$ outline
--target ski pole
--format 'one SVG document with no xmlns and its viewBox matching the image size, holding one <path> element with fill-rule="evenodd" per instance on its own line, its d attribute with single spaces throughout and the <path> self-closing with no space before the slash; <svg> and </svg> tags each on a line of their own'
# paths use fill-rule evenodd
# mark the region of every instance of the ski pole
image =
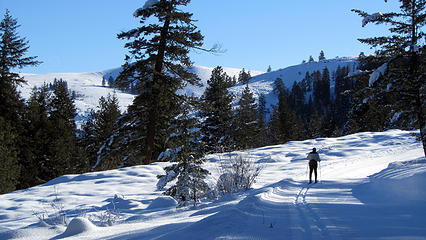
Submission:
<svg viewBox="0 0 426 240">
<path fill-rule="evenodd" d="M 320 171 L 319 177 L 320 183 L 322 180 L 321 166 L 320 161 L 318 162 L 319 164 L 319 173 Z"/>
</svg>

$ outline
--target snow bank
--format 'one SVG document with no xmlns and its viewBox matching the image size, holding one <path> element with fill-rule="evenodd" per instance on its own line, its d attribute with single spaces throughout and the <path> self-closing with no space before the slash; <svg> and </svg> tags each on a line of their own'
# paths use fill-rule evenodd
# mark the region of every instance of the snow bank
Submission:
<svg viewBox="0 0 426 240">
<path fill-rule="evenodd" d="M 96 230 L 96 226 L 91 223 L 88 219 L 80 217 L 75 217 L 77 218 L 72 219 L 70 223 L 68 225 L 63 235 L 65 237 L 73 236 L 81 233 L 90 232 Z"/>
<path fill-rule="evenodd" d="M 151 204 L 146 208 L 151 210 L 156 209 L 161 209 L 175 207 L 177 206 L 177 203 L 175 199 L 169 196 L 162 196 L 155 199 L 151 202 Z"/>
</svg>

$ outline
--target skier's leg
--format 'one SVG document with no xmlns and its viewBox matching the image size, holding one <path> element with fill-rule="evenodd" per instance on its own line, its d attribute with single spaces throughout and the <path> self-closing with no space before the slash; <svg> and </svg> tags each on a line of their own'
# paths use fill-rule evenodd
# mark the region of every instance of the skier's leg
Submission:
<svg viewBox="0 0 426 240">
<path fill-rule="evenodd" d="M 311 165 L 310 163 L 309 166 L 309 183 L 312 183 L 312 173 L 314 169 Z"/>
<path fill-rule="evenodd" d="M 315 177 L 315 183 L 317 183 L 317 167 L 316 165 L 314 169 Z"/>
</svg>

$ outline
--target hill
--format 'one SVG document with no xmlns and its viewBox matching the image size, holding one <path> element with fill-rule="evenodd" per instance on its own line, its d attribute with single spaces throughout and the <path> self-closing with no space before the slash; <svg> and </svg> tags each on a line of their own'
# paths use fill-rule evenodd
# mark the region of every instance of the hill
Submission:
<svg viewBox="0 0 426 240">
<path fill-rule="evenodd" d="M 116 78 L 119 74 L 122 68 L 117 68 L 103 71 L 84 73 L 59 73 L 37 74 L 29 74 L 23 73 L 22 75 L 28 83 L 20 87 L 21 95 L 27 100 L 30 96 L 31 92 L 34 87 L 39 87 L 44 83 L 48 84 L 53 83 L 54 79 L 62 79 L 68 83 L 68 87 L 71 91 L 75 91 L 77 95 L 77 99 L 75 101 L 78 116 L 76 120 L 79 125 L 91 109 L 95 109 L 101 96 L 107 97 L 106 96 L 115 92 L 119 100 L 120 108 L 122 112 L 126 110 L 129 105 L 133 102 L 135 95 L 124 92 L 111 88 L 102 85 L 102 80 L 111 77 Z M 188 95 L 201 96 L 207 83 L 207 81 L 211 75 L 212 68 L 200 66 L 194 66 L 188 70 L 197 74 L 203 83 L 204 87 L 188 86 L 182 91 Z M 224 68 L 224 71 L 230 76 L 236 76 L 237 78 L 241 69 L 231 68 Z M 258 71 L 250 71 L 253 76 L 263 73 Z"/>
<path fill-rule="evenodd" d="M 89 110 L 97 107 L 99 98 L 115 92 L 118 96 L 121 111 L 125 111 L 132 102 L 135 95 L 127 93 L 111 88 L 102 85 L 102 80 L 111 77 L 116 78 L 120 72 L 122 68 L 117 68 L 103 71 L 88 73 L 60 73 L 38 74 L 22 74 L 28 83 L 20 88 L 21 94 L 25 99 L 29 98 L 31 91 L 34 87 L 39 87 L 44 83 L 53 83 L 54 79 L 62 79 L 67 81 L 69 89 L 76 92 L 77 96 L 75 103 L 78 115 L 76 119 L 78 126 L 88 113 Z M 252 77 L 249 82 L 249 86 L 256 99 L 262 94 L 266 95 L 266 107 L 270 109 L 277 104 L 277 97 L 273 90 L 274 86 L 274 82 L 277 78 L 281 78 L 287 88 L 291 88 L 293 82 L 301 82 L 307 72 L 321 71 L 325 68 L 328 68 L 330 72 L 334 72 L 339 66 L 344 67 L 349 66 L 352 71 L 356 70 L 358 66 L 357 58 L 336 58 L 292 66 L 267 73 L 251 70 L 250 72 Z M 199 87 L 190 85 L 185 87 L 183 93 L 190 96 L 201 96 L 211 75 L 212 67 L 194 66 L 187 70 L 198 75 L 204 87 Z M 229 89 L 238 99 L 246 85 L 240 83 Z M 237 76 L 242 69 L 230 68 L 224 68 L 224 71 L 230 76 Z M 330 87 L 332 92 L 334 88 L 334 79 L 331 79 Z"/>
<path fill-rule="evenodd" d="M 156 163 L 145 166 L 137 166 L 102 172 L 62 176 L 42 185 L 28 189 L 0 195 L 0 239 L 99 239 L 334 239 L 423 239 L 426 235 L 426 227 L 423 220 L 426 213 L 426 192 L 424 185 L 426 178 L 426 163 L 421 144 L 415 139 L 414 132 L 393 130 L 379 133 L 365 132 L 337 138 L 323 138 L 301 141 L 231 153 L 209 155 L 205 166 L 212 174 L 209 179 L 211 186 L 218 178 L 218 165 L 232 156 L 240 155 L 264 167 L 252 190 L 217 199 L 205 200 L 196 207 L 176 208 L 176 202 L 155 190 L 156 175 L 161 174 L 166 163 Z M 307 185 L 306 153 L 313 147 L 318 147 L 321 158 L 320 183 L 313 185 Z M 62 222 L 69 223 L 67 227 Z"/>
</svg>

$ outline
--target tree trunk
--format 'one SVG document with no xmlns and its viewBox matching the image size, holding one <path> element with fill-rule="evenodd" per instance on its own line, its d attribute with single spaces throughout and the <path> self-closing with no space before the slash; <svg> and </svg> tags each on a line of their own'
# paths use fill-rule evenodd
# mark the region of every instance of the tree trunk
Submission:
<svg viewBox="0 0 426 240">
<path fill-rule="evenodd" d="M 152 105 L 150 106 L 147 129 L 147 134 L 145 150 L 145 155 L 144 164 L 149 164 L 153 162 L 152 158 L 153 156 L 153 150 L 155 142 L 156 131 L 156 127 L 158 119 L 158 111 L 159 101 L 161 101 L 159 94 L 162 86 L 162 74 L 164 62 L 165 53 L 166 49 L 167 34 L 169 30 L 170 22 L 170 17 L 166 17 L 163 27 L 160 34 L 160 41 L 156 60 L 155 60 L 153 80 L 152 87 L 152 97 L 151 101 Z"/>
</svg>

